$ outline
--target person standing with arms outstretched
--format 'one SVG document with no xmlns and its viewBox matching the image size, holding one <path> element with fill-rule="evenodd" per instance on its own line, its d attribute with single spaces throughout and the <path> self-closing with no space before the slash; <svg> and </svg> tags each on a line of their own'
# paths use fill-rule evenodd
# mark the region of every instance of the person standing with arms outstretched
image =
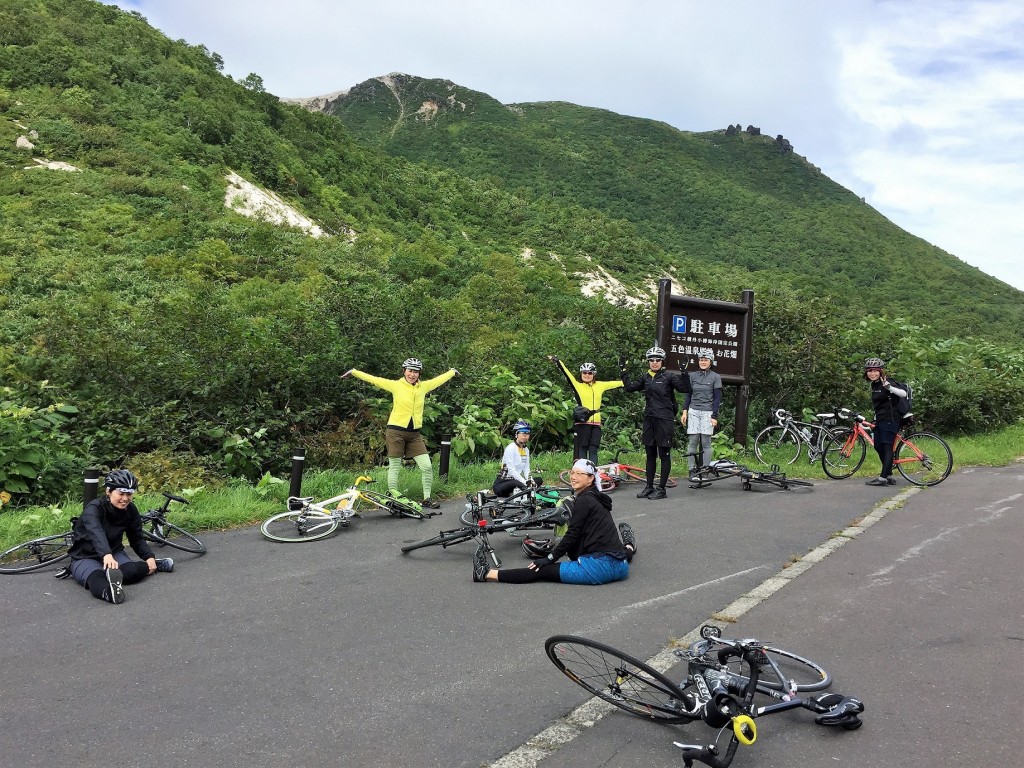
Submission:
<svg viewBox="0 0 1024 768">
<path fill-rule="evenodd" d="M 389 461 L 388 472 L 388 493 L 397 498 L 402 498 L 398 488 L 398 479 L 403 457 L 408 456 L 414 460 L 421 473 L 423 492 L 423 506 L 432 509 L 437 509 L 441 506 L 431 498 L 433 478 L 432 466 L 425 442 L 420 432 L 423 420 L 423 410 L 426 395 L 458 374 L 458 370 L 452 369 L 432 379 L 421 381 L 422 362 L 417 358 L 409 358 L 404 361 L 402 378 L 392 380 L 374 376 L 354 368 L 343 374 L 341 379 L 351 375 L 387 391 L 393 395 L 393 405 L 386 430 L 386 443 Z"/>
<path fill-rule="evenodd" d="M 576 379 L 568 367 L 557 357 L 552 355 L 547 358 L 558 365 L 573 389 L 578 405 L 574 412 L 575 431 L 574 458 L 587 458 L 597 466 L 598 462 L 598 453 L 601 441 L 602 423 L 600 411 L 603 393 L 623 386 L 622 381 L 596 381 L 596 365 L 591 362 L 582 363 L 579 368 L 580 379 Z"/>
<path fill-rule="evenodd" d="M 678 373 L 664 370 L 665 350 L 655 345 L 645 353 L 649 370 L 636 380 L 630 382 L 623 358 L 621 367 L 622 381 L 626 392 L 643 392 L 646 399 L 643 421 L 642 441 L 646 452 L 646 487 L 637 494 L 638 498 L 647 498 L 651 500 L 665 499 L 666 487 L 671 469 L 671 445 L 674 434 L 677 405 L 674 392 L 691 393 L 689 378 Z M 654 483 L 659 458 L 662 466 L 657 488 Z"/>
<path fill-rule="evenodd" d="M 712 438 L 714 430 L 718 424 L 718 413 L 722 398 L 722 383 L 721 376 L 711 369 L 715 352 L 709 348 L 703 348 L 698 351 L 698 370 L 687 372 L 692 392 L 686 395 L 680 421 L 687 430 L 689 436 L 687 461 L 691 480 L 700 481 L 694 475 L 695 467 L 709 465 L 712 459 Z M 699 445 L 701 461 L 696 463 Z"/>
</svg>

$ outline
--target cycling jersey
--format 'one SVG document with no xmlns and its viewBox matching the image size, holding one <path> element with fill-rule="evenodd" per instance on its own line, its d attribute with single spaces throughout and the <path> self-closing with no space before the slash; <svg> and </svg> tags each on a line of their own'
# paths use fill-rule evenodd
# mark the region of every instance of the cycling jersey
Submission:
<svg viewBox="0 0 1024 768">
<path fill-rule="evenodd" d="M 406 430 L 418 430 L 422 427 L 425 396 L 448 381 L 456 375 L 456 371 L 452 369 L 432 379 L 419 381 L 415 384 L 410 384 L 404 377 L 394 380 L 374 376 L 352 368 L 351 374 L 357 378 L 372 384 L 391 393 L 393 397 L 393 407 L 388 420 L 388 426 Z"/>
<path fill-rule="evenodd" d="M 579 405 L 593 411 L 600 411 L 603 392 L 624 386 L 622 381 L 595 381 L 591 383 L 586 383 L 577 379 L 563 361 L 559 360 L 557 362 L 573 389 Z M 601 413 L 595 413 L 588 419 L 587 423 L 596 424 L 601 424 Z"/>
</svg>

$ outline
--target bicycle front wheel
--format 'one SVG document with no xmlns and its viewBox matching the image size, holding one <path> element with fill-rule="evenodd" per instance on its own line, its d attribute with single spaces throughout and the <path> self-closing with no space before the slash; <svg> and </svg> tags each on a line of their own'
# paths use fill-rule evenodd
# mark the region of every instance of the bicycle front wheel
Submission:
<svg viewBox="0 0 1024 768">
<path fill-rule="evenodd" d="M 25 573 L 42 568 L 69 557 L 70 533 L 64 533 L 35 539 L 18 545 L 0 554 L 0 573 L 7 574 Z"/>
<path fill-rule="evenodd" d="M 849 428 L 843 428 L 834 431 L 830 437 L 825 440 L 822 457 L 822 467 L 825 474 L 834 479 L 845 479 L 856 473 L 862 465 L 866 457 L 867 445 L 862 437 Z"/>
<path fill-rule="evenodd" d="M 773 465 L 792 464 L 799 457 L 802 443 L 798 435 L 788 428 L 780 425 L 772 425 L 762 430 L 756 437 L 754 443 L 754 452 L 760 462 L 769 466 Z"/>
<path fill-rule="evenodd" d="M 942 482 L 951 472 L 953 461 L 950 448 L 943 439 L 933 433 L 919 432 L 900 439 L 894 459 L 894 464 L 902 476 L 911 483 L 921 486 L 931 486 Z"/>
<path fill-rule="evenodd" d="M 322 512 L 310 510 L 304 511 L 300 510 L 281 513 L 273 516 L 265 521 L 261 526 L 261 532 L 268 540 L 287 543 L 304 542 L 322 539 L 334 533 L 340 524 L 339 518 Z"/>
<path fill-rule="evenodd" d="M 557 635 L 547 639 L 545 649 L 549 658 L 568 678 L 592 694 L 634 715 L 665 723 L 682 723 L 694 720 L 700 715 L 693 711 L 695 701 L 664 675 L 646 664 L 607 645 L 581 637 Z"/>
<path fill-rule="evenodd" d="M 832 683 L 832 676 L 817 663 L 789 651 L 775 647 L 763 645 L 758 665 L 759 669 L 758 687 L 784 692 L 792 689 L 798 692 L 812 692 L 827 689 Z M 712 651 L 702 659 L 694 662 L 702 667 L 721 670 L 725 669 L 744 687 L 749 679 L 749 668 L 745 660 L 732 656 L 725 666 L 714 661 L 718 651 Z"/>
<path fill-rule="evenodd" d="M 176 549 L 195 554 L 202 554 L 207 551 L 205 545 L 197 538 L 183 529 L 169 522 L 152 519 L 146 520 L 144 517 L 144 525 L 143 534 L 145 538 L 159 546 L 167 545 Z"/>
</svg>

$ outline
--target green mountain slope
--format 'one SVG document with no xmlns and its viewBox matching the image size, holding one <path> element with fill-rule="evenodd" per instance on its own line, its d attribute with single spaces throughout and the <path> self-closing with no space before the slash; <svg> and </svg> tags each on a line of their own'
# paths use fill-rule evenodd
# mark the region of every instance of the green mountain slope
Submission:
<svg viewBox="0 0 1024 768">
<path fill-rule="evenodd" d="M 787 276 L 810 294 L 833 296 L 836 308 L 858 315 L 870 311 L 909 316 L 942 326 L 954 321 L 959 331 L 1013 340 L 1024 325 L 1024 294 L 897 227 L 800 156 L 783 150 L 778 140 L 745 131 L 686 133 L 661 123 L 563 103 L 522 104 L 504 107 L 489 96 L 446 82 L 392 74 L 387 87 L 379 79 L 360 84 L 325 108 L 362 140 L 414 161 L 447 167 L 474 178 L 489 180 L 526 197 L 564 200 L 627 221 L 673 256 Z"/>
</svg>

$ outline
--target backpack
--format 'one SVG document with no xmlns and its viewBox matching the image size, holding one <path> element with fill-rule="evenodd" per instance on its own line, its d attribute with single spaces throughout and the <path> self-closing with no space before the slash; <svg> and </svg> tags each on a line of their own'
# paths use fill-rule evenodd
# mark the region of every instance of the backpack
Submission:
<svg viewBox="0 0 1024 768">
<path fill-rule="evenodd" d="M 907 392 L 907 396 L 898 398 L 896 404 L 896 410 L 900 415 L 903 421 L 913 418 L 913 392 L 910 384 L 903 384 L 890 379 L 890 384 Z"/>
</svg>

